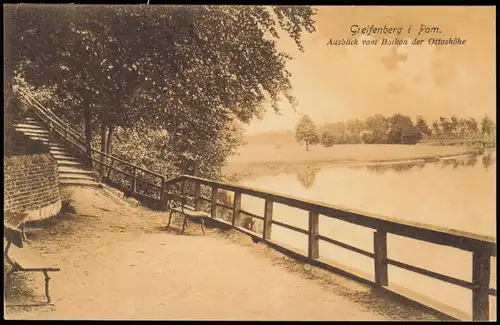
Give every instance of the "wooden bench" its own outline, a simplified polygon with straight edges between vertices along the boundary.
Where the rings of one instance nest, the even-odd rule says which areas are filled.
[[[50,278],[47,272],[56,272],[61,270],[47,262],[44,258],[28,247],[27,243],[23,241],[23,235],[22,231],[18,229],[16,223],[9,223],[8,220],[4,220],[4,237],[6,241],[4,249],[4,256],[7,263],[11,266],[11,270],[6,275],[8,284],[6,287],[7,290],[12,283],[12,275],[16,272],[42,272],[45,277],[45,294],[47,299],[47,303],[51,304],[51,299],[49,293],[49,282]]]
[[[205,235],[204,218],[211,216],[207,213],[202,211],[198,211],[193,207],[188,205],[187,202],[188,197],[179,194],[173,193],[166,193],[165,195],[167,208],[170,209],[169,222],[168,220],[167,229],[170,225],[172,216],[175,213],[181,213],[184,217],[183,225],[181,233],[182,234],[184,233],[186,226],[189,226],[188,223],[189,220],[197,219],[201,219],[201,226],[203,234]]]
[[[8,224],[10,228],[15,229],[21,229],[22,239],[26,241],[25,228],[25,222],[27,218],[28,214],[21,212],[5,211],[4,214],[4,224]]]

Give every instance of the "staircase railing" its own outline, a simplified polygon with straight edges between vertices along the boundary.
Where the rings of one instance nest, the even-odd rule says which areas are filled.
[[[78,150],[82,156],[96,164],[94,169],[99,173],[102,178],[113,183],[118,179],[113,176],[117,173],[123,175],[125,179],[128,179],[129,186],[118,186],[123,190],[137,195],[154,199],[163,199],[163,191],[157,191],[163,188],[167,177],[113,156],[91,147],[82,135],[72,129],[54,113],[48,109],[35,98],[26,91],[18,87],[15,91],[19,96],[19,98],[34,115],[48,128],[50,132],[54,133],[59,137]],[[140,191],[137,186],[145,183],[147,186]],[[99,160],[100,157],[105,157],[104,161]]]

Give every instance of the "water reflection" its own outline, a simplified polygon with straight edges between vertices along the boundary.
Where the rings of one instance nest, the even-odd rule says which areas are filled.
[[[490,150],[483,155],[476,155],[468,157],[455,158],[451,159],[444,159],[432,162],[422,162],[400,163],[392,163],[378,164],[366,166],[366,170],[379,174],[383,174],[388,171],[394,171],[398,173],[409,171],[413,169],[423,169],[427,166],[441,166],[441,168],[450,168],[455,169],[463,167],[475,167],[480,160],[485,171],[488,171],[491,165],[495,164],[496,160],[495,154]],[[355,167],[350,167],[350,169],[355,169]],[[356,169],[360,167],[357,165]]]
[[[419,162],[397,163],[384,163],[365,166],[359,165],[348,166],[349,169],[354,170],[360,170],[364,169],[379,174],[383,174],[389,171],[392,171],[398,173],[406,172],[415,169],[421,170],[429,166],[441,166],[441,168],[447,168],[456,169],[464,167],[475,167],[480,160],[485,171],[487,171],[494,164],[496,163],[496,156],[494,150],[488,150],[482,155],[478,155],[448,159],[443,159],[430,162]],[[313,187],[318,171],[319,170],[308,167],[298,172],[296,176],[302,186],[307,189]]]
[[[484,166],[485,170],[489,170],[488,169],[492,164],[496,162],[496,158],[492,155],[491,151],[490,151],[483,156],[482,160],[483,168]]]
[[[297,178],[302,185],[307,189],[312,187],[314,183],[317,172],[317,170],[308,168],[301,171],[297,174]]]
[[[496,151],[485,151],[484,155],[442,160],[424,163],[384,164],[366,166],[325,168],[312,172],[312,167],[297,174],[264,175],[243,181],[244,185],[334,205],[342,208],[353,209],[373,214],[496,237]],[[388,234],[388,252],[389,258],[468,281],[472,280],[471,254],[457,249],[427,243]],[[430,297],[465,312],[470,313],[472,306],[470,291],[402,270],[389,267],[389,278],[391,282],[403,286],[424,296]],[[373,253],[373,230],[320,215],[319,230],[322,235]],[[322,241],[320,245],[320,256],[359,270],[373,276],[373,260]],[[273,205],[273,219],[304,229],[308,229],[308,211],[293,208],[277,203]],[[273,226],[271,240],[302,250],[307,250],[307,236],[292,231],[278,226]],[[258,215],[263,215],[265,200],[247,196],[242,199],[242,209]],[[491,261],[492,287],[496,287],[496,261]],[[496,303],[491,302],[491,308],[496,308]]]
[[[404,171],[408,171],[416,167],[420,168],[424,168],[425,164],[426,163],[419,162],[415,163],[402,163],[388,164],[384,164],[372,165],[366,166],[366,169],[370,171],[375,172],[379,174],[383,174],[385,172],[390,170],[395,171],[399,173]]]

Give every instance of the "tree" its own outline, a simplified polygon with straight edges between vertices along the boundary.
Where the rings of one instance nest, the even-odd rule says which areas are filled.
[[[346,135],[346,126],[344,122],[337,122],[335,123],[328,123],[323,126],[323,130],[321,134],[321,143],[327,147],[331,146],[335,144],[339,144],[346,143],[347,140]]]
[[[361,133],[365,128],[364,122],[358,119],[351,119],[346,122],[346,128],[348,133],[352,136],[354,136],[359,137]]]
[[[119,127],[130,130],[140,124],[152,128],[168,130],[169,144],[177,155],[176,164],[179,169],[192,158],[200,164],[219,164],[231,150],[222,150],[203,157],[197,153],[206,148],[225,147],[233,144],[230,131],[234,118],[247,123],[260,112],[263,99],[268,99],[276,112],[281,94],[296,106],[296,102],[291,93],[290,74],[285,67],[290,55],[275,49],[280,29],[294,40],[299,49],[304,51],[300,40],[302,33],[314,31],[314,10],[309,7],[275,7],[199,6],[195,7],[179,6],[114,6],[97,8],[92,6],[33,6],[23,6],[16,26],[21,26],[14,38],[18,67],[29,82],[38,85],[54,85],[60,102],[61,114],[74,121],[84,120],[87,142],[92,143],[93,131],[101,130],[101,144],[105,151],[110,151],[114,130]]]
[[[482,132],[490,136],[494,128],[494,122],[488,115],[484,115],[486,116],[481,120],[482,130]]]
[[[388,133],[388,143],[398,144],[402,143],[403,136],[416,136],[420,141],[422,135],[418,129],[414,127],[413,123],[410,117],[399,113],[395,113],[390,119],[391,125],[390,129]]]
[[[450,124],[450,128],[451,134],[455,134],[458,130],[459,126],[459,121],[456,116],[452,116],[451,119]]]
[[[422,116],[417,116],[417,121],[415,126],[416,128],[422,135],[429,136],[431,135],[432,131],[427,124],[427,123],[423,118]]]
[[[441,130],[440,125],[438,121],[433,121],[432,126],[433,131],[437,139],[441,134]]]
[[[469,117],[467,121],[468,129],[468,130],[474,134],[478,132],[478,124],[475,118],[471,117]]]
[[[335,143],[335,137],[332,130],[328,129],[324,129],[321,134],[321,138],[320,141],[322,145],[326,147],[330,147],[334,145]]]
[[[390,119],[379,114],[374,115],[369,117],[365,120],[366,131],[363,135],[363,141],[366,143],[387,143],[387,134],[390,127]]]
[[[458,122],[458,129],[459,137],[463,139],[468,133],[468,126],[467,119],[465,118],[460,118]]]
[[[443,134],[449,137],[451,137],[451,134],[453,129],[451,121],[447,118],[449,117],[440,117],[440,126]]]
[[[309,149],[309,145],[313,145],[318,143],[319,139],[316,128],[313,121],[308,115],[304,115],[297,124],[296,129],[295,135],[296,141],[300,143],[303,142],[305,143],[307,152]]]

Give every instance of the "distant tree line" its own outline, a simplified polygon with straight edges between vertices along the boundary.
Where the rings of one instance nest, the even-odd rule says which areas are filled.
[[[4,66],[6,73],[4,120],[10,121],[11,115],[5,113],[14,96],[13,85],[50,91],[50,102],[43,102],[73,128],[84,134],[87,144],[170,177],[182,173],[189,166],[195,165],[194,175],[220,180],[226,159],[240,143],[238,126],[249,122],[264,111],[261,104],[268,99],[273,111],[278,112],[278,101],[284,96],[292,106],[296,105],[286,64],[292,57],[276,48],[276,40],[284,33],[303,52],[302,35],[315,32],[315,9],[310,7],[274,6],[267,8],[260,6],[243,7],[235,6],[109,6],[99,7],[14,4],[5,7],[5,45]],[[15,76],[24,81],[23,85],[16,83]]]
[[[430,124],[421,116],[417,116],[415,122],[407,115],[397,113],[391,116],[384,116],[380,114],[376,114],[363,120],[357,119],[335,122],[329,122],[316,126],[310,117],[305,114],[296,126],[296,139],[299,143],[304,142],[308,151],[310,145],[319,144],[328,147],[338,144],[414,144],[424,140],[445,140],[478,138],[487,136],[496,138],[496,126],[494,120],[486,115],[479,122],[473,117],[466,118],[448,117],[441,117]]]

